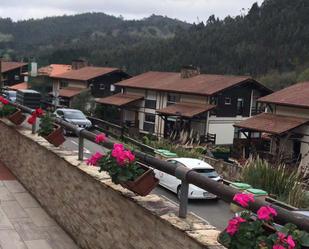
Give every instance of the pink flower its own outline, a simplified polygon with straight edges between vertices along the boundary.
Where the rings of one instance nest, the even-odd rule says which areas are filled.
[[[125,152],[124,150],[124,154],[126,158],[127,158],[129,162],[133,162],[135,160],[135,156],[130,150],[126,150]]]
[[[284,242],[286,237],[286,235],[284,233],[280,232],[277,233],[278,237],[278,240],[279,238],[280,242]]]
[[[96,153],[86,160],[87,165],[91,165],[95,166],[99,163],[98,162],[104,155],[98,152],[96,152]]]
[[[96,143],[100,143],[106,141],[107,139],[105,134],[103,133],[96,135],[95,140]]]
[[[233,199],[233,200],[239,204],[243,207],[248,207],[249,203],[250,202],[254,202],[254,195],[252,194],[236,193]]]
[[[275,246],[274,244],[273,249],[287,249],[283,246],[278,244],[276,245]]]
[[[260,208],[257,212],[258,217],[260,220],[264,220],[268,221],[268,220],[272,219],[273,216],[277,216],[277,211],[274,209],[268,206],[264,206]]]
[[[295,247],[295,243],[292,236],[290,235],[289,235],[286,240],[286,242],[288,245],[289,246],[288,249],[294,249]]]
[[[123,144],[114,144],[114,146],[112,151],[112,155],[115,159],[116,158],[122,154],[124,150],[124,148]]]
[[[226,229],[226,232],[232,236],[237,232],[241,223],[246,222],[246,220],[240,217],[236,217],[230,220],[228,225]]]

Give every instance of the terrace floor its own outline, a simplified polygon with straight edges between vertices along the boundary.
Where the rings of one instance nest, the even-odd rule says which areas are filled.
[[[0,249],[79,249],[73,241],[42,208],[39,204],[27,191],[4,165],[0,161]]]

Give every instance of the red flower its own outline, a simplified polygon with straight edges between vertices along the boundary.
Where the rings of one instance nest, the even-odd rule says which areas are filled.
[[[233,199],[233,200],[239,204],[243,207],[248,207],[249,203],[250,202],[254,202],[254,195],[252,194],[236,193]]]
[[[230,220],[228,225],[226,229],[226,232],[232,236],[237,232],[241,223],[246,222],[246,220],[240,217],[236,217]]]
[[[9,104],[9,101],[6,99],[2,97],[1,96],[0,102],[1,100],[2,104],[6,105]]]
[[[27,120],[28,123],[32,125],[36,123],[36,118],[38,118],[34,115],[31,115]]]
[[[41,117],[42,116],[44,112],[41,108],[37,108],[34,113],[37,117]]]
[[[257,212],[258,218],[261,220],[266,220],[266,221],[270,220],[275,216],[277,216],[277,211],[274,209],[268,206],[264,206],[260,208]]]
[[[95,140],[96,143],[100,143],[106,141],[107,139],[105,134],[103,133],[96,135]]]

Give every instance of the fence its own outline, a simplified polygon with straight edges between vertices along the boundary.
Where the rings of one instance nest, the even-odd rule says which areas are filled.
[[[229,203],[233,202],[233,198],[237,191],[237,190],[229,186],[214,181],[209,178],[198,173],[183,166],[178,166],[156,158],[143,152],[135,151],[135,155],[138,161],[154,168],[176,177],[181,180],[181,192],[179,208],[179,217],[186,218],[187,212],[188,194],[189,184],[192,184],[221,198]],[[274,219],[275,222],[279,224],[294,223],[298,228],[309,232],[309,218],[301,214],[294,213],[278,206],[276,208],[278,214]],[[78,160],[84,160],[84,139],[94,142],[96,135],[88,130],[81,128],[57,118],[54,118],[54,122],[66,129],[75,133],[79,139],[79,147]],[[256,213],[261,206],[270,205],[270,203],[263,200],[256,199],[255,203],[250,203],[248,209]],[[15,106],[26,113],[32,113],[34,110],[24,106],[10,102],[10,104]],[[113,147],[113,143],[109,141],[102,143],[105,148],[112,149]],[[32,133],[36,132],[35,123],[32,127]]]

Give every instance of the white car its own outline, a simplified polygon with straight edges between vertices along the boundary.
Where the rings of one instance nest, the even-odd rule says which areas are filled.
[[[173,158],[166,161],[175,164],[184,166],[210,178],[215,181],[221,182],[222,179],[211,165],[201,160],[192,158]],[[159,180],[159,184],[165,188],[177,194],[178,199],[180,198],[180,194],[181,180],[173,176],[163,172],[155,169],[154,171],[156,176]],[[191,184],[189,186],[188,199],[217,199],[217,196]]]

